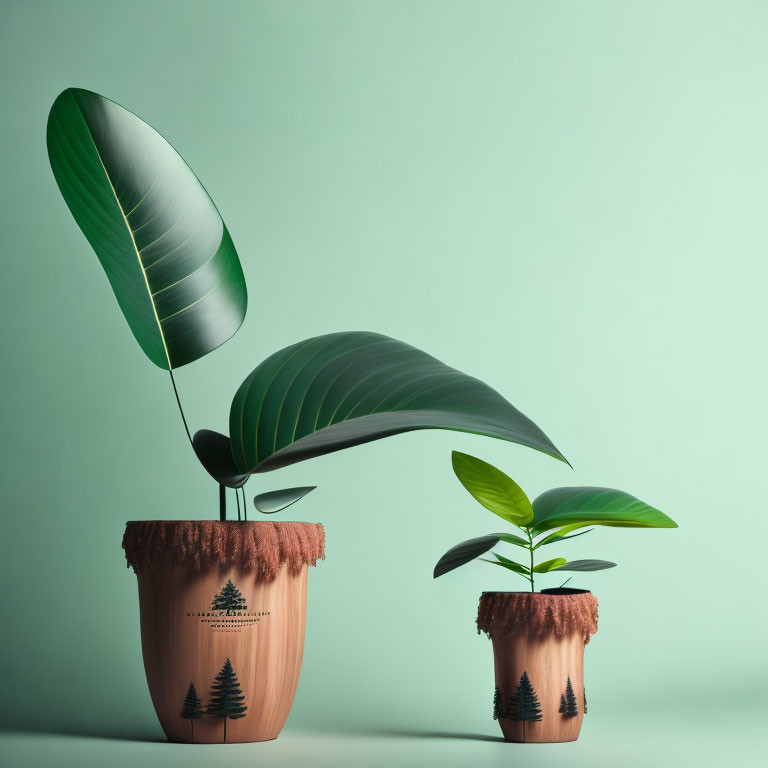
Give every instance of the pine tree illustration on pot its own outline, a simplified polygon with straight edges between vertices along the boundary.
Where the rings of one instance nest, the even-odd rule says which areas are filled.
[[[222,669],[217,675],[211,691],[210,698],[206,714],[223,720],[223,742],[227,741],[227,719],[236,720],[246,716],[247,705],[243,703],[246,697],[242,695],[240,685],[229,658],[227,658]]]
[[[190,721],[190,741],[194,741],[194,722],[202,717],[204,713],[202,703],[198,697],[193,683],[190,683],[182,708],[180,717]]]
[[[477,633],[485,632],[492,641],[495,683],[492,714],[508,742],[561,742],[577,740],[587,708],[583,670],[584,648],[597,629],[597,600],[589,590],[559,587],[534,591],[534,575],[566,571],[587,572],[612,568],[616,563],[596,559],[569,560],[560,556],[535,563],[535,553],[543,546],[558,544],[590,532],[595,526],[676,528],[677,524],[663,513],[628,494],[614,489],[592,487],[558,488],[547,491],[531,502],[521,488],[503,472],[476,457],[454,451],[452,458],[454,473],[473,497],[489,510],[517,528],[518,532],[492,533],[460,543],[444,553],[434,568],[436,578],[479,558],[526,580],[531,588],[524,592],[484,592],[480,599],[477,618]],[[493,552],[494,560],[480,557],[501,542],[525,551],[524,563]]]

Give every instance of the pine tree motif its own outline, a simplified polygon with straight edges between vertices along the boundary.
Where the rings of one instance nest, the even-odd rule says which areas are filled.
[[[542,721],[541,707],[536,693],[533,687],[526,670],[524,671],[510,702],[510,710],[506,717],[523,722],[523,743],[526,738],[525,731],[525,722]]]
[[[207,715],[224,719],[224,726],[223,741],[226,742],[227,719],[238,719],[244,717],[247,706],[242,703],[245,698],[241,691],[239,682],[228,657],[222,669],[217,675],[212,686],[209,703],[206,711]]]
[[[204,715],[202,703],[198,697],[193,683],[190,683],[189,688],[184,700],[182,710],[180,716],[184,719],[190,720],[191,730],[191,737],[194,741],[194,721],[201,718]]]
[[[577,702],[571,682],[570,677],[568,677],[565,695],[561,698],[562,714],[568,718],[578,716],[578,709]]]
[[[497,720],[501,717],[503,717],[503,703],[501,697],[500,691],[498,687],[495,688],[493,703],[493,719]]]
[[[561,714],[565,714],[566,704],[565,696],[561,694],[559,710],[557,711]]]
[[[211,610],[225,610],[228,616],[234,611],[242,611],[247,610],[246,600],[240,591],[236,587],[230,578],[225,585],[215,597],[211,604]]]
[[[585,688],[583,690],[584,711],[584,715],[586,715],[588,711],[586,695]]]

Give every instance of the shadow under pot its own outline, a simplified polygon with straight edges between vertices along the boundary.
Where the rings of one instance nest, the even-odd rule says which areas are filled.
[[[153,705],[167,738],[172,742],[221,743],[262,741],[277,738],[290,711],[298,682],[304,648],[308,567],[324,557],[324,532],[321,525],[299,522],[148,521],[127,523],[123,544],[128,564],[133,567],[138,579],[142,647],[145,670]]]
[[[486,592],[481,595],[477,620],[478,632],[484,632],[492,639],[495,671],[494,719],[498,720],[506,742],[543,743],[574,741],[578,738],[584,715],[587,709],[583,673],[583,658],[585,645],[597,630],[597,600],[588,590],[560,589],[544,589],[541,593],[521,592]]]

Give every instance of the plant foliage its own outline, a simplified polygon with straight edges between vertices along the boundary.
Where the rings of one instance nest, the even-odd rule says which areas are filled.
[[[535,564],[534,552],[542,546],[562,542],[593,530],[578,530],[591,526],[603,526],[641,528],[674,528],[678,525],[661,511],[624,492],[606,488],[555,488],[540,495],[531,504],[520,487],[505,474],[488,463],[467,454],[453,452],[452,463],[456,476],[473,497],[488,509],[517,527],[523,536],[511,533],[493,533],[463,542],[451,548],[439,560],[434,569],[435,578],[480,557],[501,541],[527,551],[527,562],[523,563],[512,560],[494,551],[494,559],[480,558],[484,561],[503,568],[526,579],[534,592],[534,575],[562,571],[588,572],[612,568],[617,563],[594,559],[569,560],[558,556]]]
[[[238,491],[253,472],[264,472],[341,449],[414,430],[447,429],[494,437],[529,447],[564,461],[563,455],[535,424],[486,384],[444,364],[419,349],[376,333],[348,332],[307,339],[277,352],[256,367],[238,389],[230,407],[229,436],[209,429],[190,433],[172,371],[207,354],[228,340],[241,326],[247,309],[247,292],[242,267],[226,226],[200,181],[168,142],[135,114],[97,93],[72,87],[60,94],[50,110],[47,129],[47,148],[52,171],[69,210],[99,259],[126,320],[141,349],[154,364],[169,371],[179,409],[196,456],[220,487],[220,518],[226,519],[226,487]],[[256,507],[269,514],[290,504],[280,500],[286,491],[256,497]],[[499,513],[518,522],[531,513],[529,507]],[[526,496],[519,491],[516,502],[525,507]],[[485,501],[495,504],[490,489]]]

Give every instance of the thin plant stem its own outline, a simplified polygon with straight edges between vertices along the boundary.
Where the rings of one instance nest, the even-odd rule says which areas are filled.
[[[238,492],[238,489],[235,489],[236,498],[237,506],[238,521],[241,521],[240,502],[240,496]]]
[[[169,372],[172,385],[176,400],[183,423],[188,439],[191,445],[193,444],[191,435],[185,416],[180,399],[172,369],[169,368]]]
[[[244,520],[247,521],[247,505],[246,498],[244,490],[244,486],[241,486],[241,490],[243,498],[243,508]]]
[[[226,490],[224,485],[220,483],[219,488],[220,517],[220,521],[226,521]]]
[[[533,572],[534,565],[533,540],[531,535],[530,530],[526,529],[526,534],[529,542],[528,546],[530,554],[530,578],[531,590],[532,594],[535,591],[534,586],[534,570]]]
[[[557,588],[561,588],[565,586],[573,577],[571,576]]]

